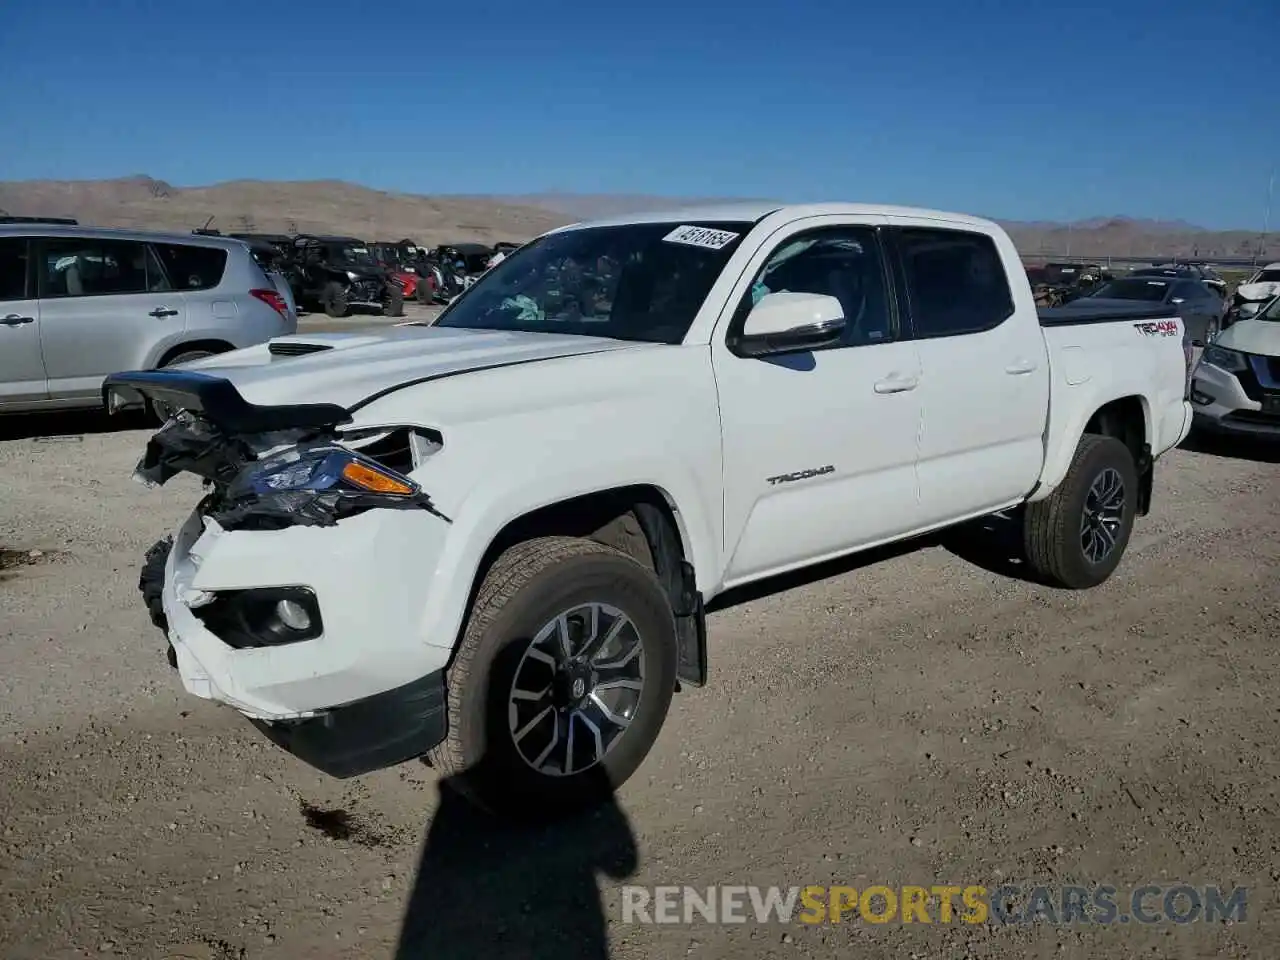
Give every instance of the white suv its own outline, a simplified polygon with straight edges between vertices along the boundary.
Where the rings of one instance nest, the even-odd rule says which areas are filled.
[[[0,412],[99,406],[104,376],[119,369],[164,367],[256,344],[272,337],[297,332],[297,314],[242,241],[228,238],[101,229],[45,224],[0,225]]]

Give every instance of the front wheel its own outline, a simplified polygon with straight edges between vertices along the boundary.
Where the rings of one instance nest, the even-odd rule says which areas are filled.
[[[484,577],[448,677],[448,735],[427,758],[465,794],[487,810],[519,818],[546,819],[602,802],[633,774],[649,752],[666,717],[676,682],[676,627],[667,596],[653,573],[625,554],[592,540],[547,536],[520,543],[502,554]]]
[[[1027,505],[1024,520],[1024,544],[1029,564],[1036,573],[1053,585],[1073,589],[1096,587],[1110,577],[1118,565],[1127,546],[1136,514],[1138,479],[1134,458],[1128,447],[1115,437],[1087,434],[1081,439],[1063,482],[1047,499]]]

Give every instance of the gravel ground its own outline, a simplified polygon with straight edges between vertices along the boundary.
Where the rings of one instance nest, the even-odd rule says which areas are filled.
[[[971,544],[932,545],[820,571],[824,576],[770,595],[743,597],[710,617],[711,686],[679,695],[659,744],[613,807],[593,819],[530,833],[501,828],[470,813],[417,762],[351,781],[331,781],[266,743],[232,712],[183,695],[134,590],[140,555],[193,505],[197,487],[183,478],[152,492],[128,480],[147,431],[110,432],[100,417],[0,419],[0,547],[0,669],[0,955],[10,960],[116,955],[139,958],[604,957],[648,957],[1273,957],[1280,939],[1275,888],[1280,880],[1280,652],[1280,471],[1275,450],[1219,444],[1175,451],[1158,469],[1155,512],[1138,524],[1126,561],[1108,585],[1078,595],[1029,585]],[[687,885],[1108,883],[1121,888],[1180,882],[1250,887],[1245,923],[1095,927],[966,925],[623,924],[620,885]]]

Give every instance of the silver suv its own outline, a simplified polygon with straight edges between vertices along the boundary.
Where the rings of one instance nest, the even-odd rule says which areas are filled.
[[[282,279],[268,276],[253,258],[246,243],[230,238],[35,224],[0,225],[0,412],[98,406],[102,403],[101,386],[107,373],[169,366],[297,332],[297,315],[291,301],[281,294]]]

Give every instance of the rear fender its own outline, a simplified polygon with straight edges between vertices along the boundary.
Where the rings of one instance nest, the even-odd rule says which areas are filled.
[[[1075,396],[1075,391],[1088,388],[1087,383],[1081,387],[1057,387],[1071,398],[1071,415],[1060,425],[1054,424],[1052,407],[1055,401],[1051,400],[1049,439],[1046,460],[1039,484],[1027,501],[1034,502],[1046,499],[1063,481],[1088,424],[1095,414],[1109,403],[1135,394],[1125,391],[1116,391],[1100,394]],[[1138,395],[1143,414],[1143,446],[1149,452],[1153,443],[1152,429],[1153,421],[1149,399],[1144,395]]]

